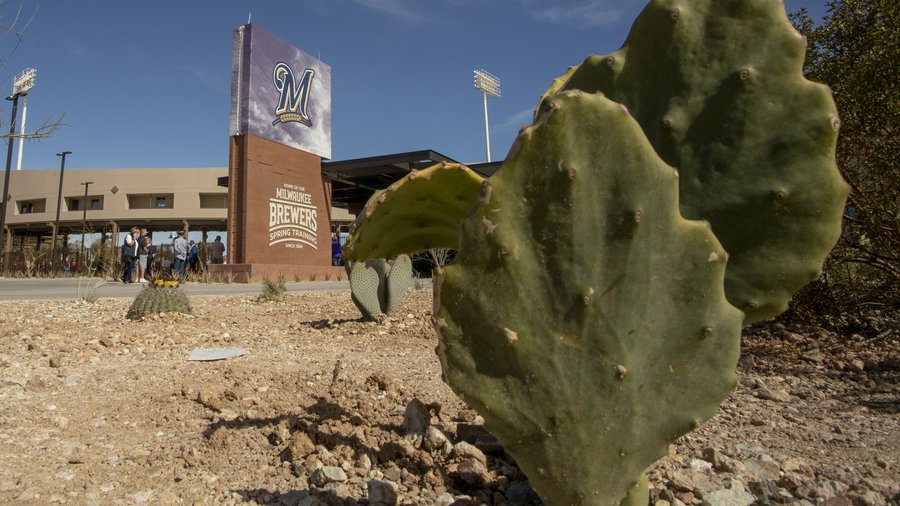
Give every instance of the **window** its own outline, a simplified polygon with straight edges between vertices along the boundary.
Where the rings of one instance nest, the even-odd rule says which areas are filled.
[[[34,208],[33,203],[29,202],[24,202],[20,204],[20,211],[19,209],[20,214],[30,214],[34,212]]]
[[[170,209],[174,208],[174,193],[150,194],[144,194],[127,194],[128,208],[131,209]],[[101,206],[102,204],[102,196],[101,198]]]
[[[74,211],[79,210],[80,206],[80,201],[77,199],[71,199],[70,202],[69,209],[70,211]]]
[[[102,209],[101,203],[99,198],[92,198],[91,201],[91,209],[93,210],[97,210]]]
[[[223,193],[207,194],[203,193],[199,194],[200,202],[200,209],[225,209],[227,206],[226,198],[227,194]]]

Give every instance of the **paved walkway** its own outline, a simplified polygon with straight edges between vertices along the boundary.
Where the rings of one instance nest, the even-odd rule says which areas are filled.
[[[0,277],[0,301],[47,299],[78,299],[94,290],[100,298],[134,297],[144,284],[124,284],[119,281],[106,280],[99,278],[80,278],[28,279]],[[205,296],[262,293],[262,283],[205,284],[188,282],[181,286],[189,296]],[[349,281],[340,282],[303,282],[285,283],[288,292],[319,291],[349,291]]]

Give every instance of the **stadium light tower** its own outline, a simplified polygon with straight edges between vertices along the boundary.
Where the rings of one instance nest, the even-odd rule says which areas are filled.
[[[16,170],[21,170],[22,159],[27,113],[27,94],[23,99],[22,117],[21,121]],[[14,79],[14,93],[17,86],[31,88],[34,86],[36,75],[36,70],[32,68],[27,68],[18,76]]]
[[[474,78],[475,88],[483,93],[484,107],[485,135],[486,141],[487,162],[491,162],[490,143],[487,102],[488,95],[498,98],[501,96],[500,91],[500,79],[483,70],[479,69],[474,71]]]
[[[15,79],[13,85],[13,93],[5,99],[13,102],[11,119],[8,139],[8,148],[2,196],[2,204],[0,204],[0,255],[3,259],[3,274],[6,275],[9,267],[9,256],[5,253],[10,244],[6,244],[6,234],[5,230],[6,222],[6,215],[9,197],[9,185],[10,173],[13,145],[13,140],[15,136],[15,125],[18,107],[18,97],[25,96],[34,84],[34,74],[29,75],[27,69]]]

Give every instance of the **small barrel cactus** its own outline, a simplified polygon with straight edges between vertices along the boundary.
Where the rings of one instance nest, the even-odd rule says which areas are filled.
[[[140,319],[149,314],[160,313],[171,313],[175,312],[191,314],[191,308],[189,300],[186,294],[177,286],[152,285],[146,287],[138,294],[127,312],[126,317],[130,319],[136,320]]]
[[[401,255],[392,260],[376,259],[353,263],[348,269],[350,280],[352,300],[366,319],[374,319],[383,314],[387,314],[398,306],[408,291],[412,282],[412,264],[409,255]]]

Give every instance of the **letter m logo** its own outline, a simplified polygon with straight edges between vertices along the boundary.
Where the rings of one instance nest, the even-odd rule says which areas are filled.
[[[273,79],[275,87],[279,94],[279,99],[275,112],[276,118],[272,124],[276,125],[280,123],[298,122],[308,126],[312,126],[312,122],[308,114],[307,109],[312,81],[315,74],[314,69],[306,69],[299,80],[296,79],[292,70],[287,64],[280,62],[273,68]]]

